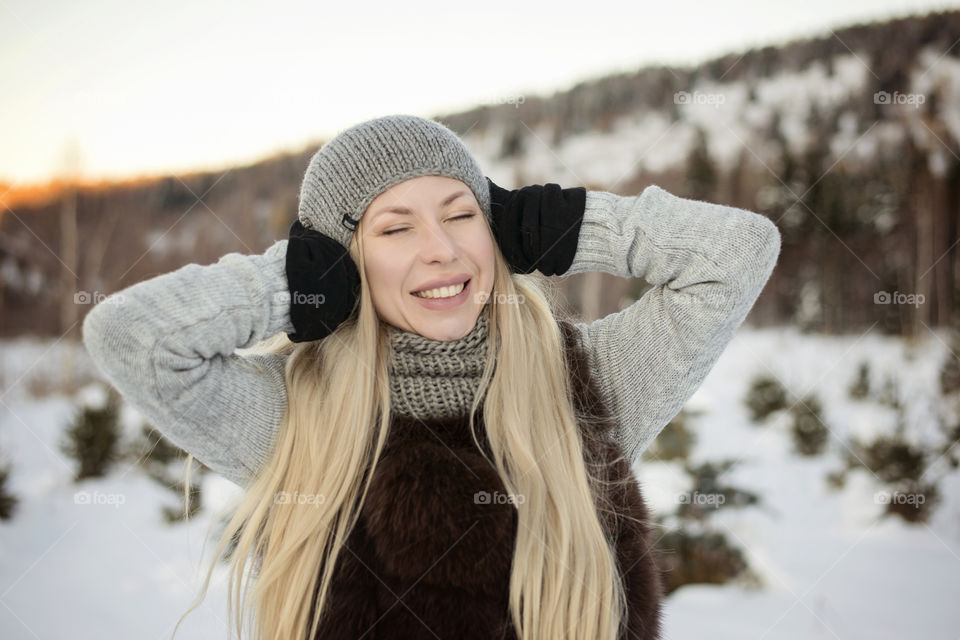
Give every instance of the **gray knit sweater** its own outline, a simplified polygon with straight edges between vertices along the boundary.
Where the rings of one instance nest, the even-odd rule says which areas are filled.
[[[654,185],[637,196],[621,196],[605,191],[588,191],[575,259],[565,276],[591,271],[644,279],[653,286],[631,306],[590,323],[576,324],[604,399],[619,421],[617,438],[632,463],[697,389],[747,315],[772,272],[780,251],[780,232],[767,217],[742,209],[677,197]],[[126,288],[95,306],[83,321],[83,343],[109,382],[165,436],[215,471],[244,487],[265,461],[287,405],[283,356],[235,353],[281,331],[293,332],[288,306],[284,238],[259,255],[227,254],[211,265],[191,264]],[[455,365],[467,353],[473,359],[485,339],[486,323],[480,323],[466,337],[445,343],[402,331],[392,332],[392,345],[407,358],[391,363],[392,395],[400,408],[416,406],[409,397],[411,379],[450,370],[423,366],[425,356],[439,357],[438,363],[469,371],[466,381],[461,374],[453,387],[463,393],[450,395],[462,407],[469,398],[470,376],[478,375],[478,363]]]

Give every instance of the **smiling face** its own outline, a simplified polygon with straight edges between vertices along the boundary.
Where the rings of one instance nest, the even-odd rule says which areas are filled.
[[[473,193],[465,183],[449,177],[432,175],[412,178],[397,184],[378,195],[363,214],[357,232],[363,236],[363,262],[375,309],[382,320],[396,327],[436,340],[448,341],[462,337],[472,330],[492,290],[494,270],[494,245],[483,212]],[[412,292],[437,287],[436,282],[468,282],[461,292],[455,296],[430,300],[415,296]],[[461,287],[457,284],[439,292],[439,296],[449,296]]]

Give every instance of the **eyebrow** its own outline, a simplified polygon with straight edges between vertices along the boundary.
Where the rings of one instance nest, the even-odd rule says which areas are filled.
[[[395,205],[380,210],[374,213],[370,221],[380,216],[380,214],[393,213],[404,215],[411,215],[412,211],[408,208],[400,205]],[[450,195],[441,202],[441,207],[446,207],[455,200],[461,197],[468,195],[468,192],[464,190],[460,190]]]

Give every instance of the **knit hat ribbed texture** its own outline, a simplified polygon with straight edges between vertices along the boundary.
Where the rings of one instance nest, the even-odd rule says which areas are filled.
[[[348,248],[352,236],[366,208],[382,192],[407,179],[428,175],[446,176],[464,182],[473,192],[488,220],[492,223],[489,186],[476,160],[456,134],[440,122],[411,115],[395,114],[372,119],[349,127],[324,144],[311,158],[300,188],[298,216],[304,227],[324,233]]]

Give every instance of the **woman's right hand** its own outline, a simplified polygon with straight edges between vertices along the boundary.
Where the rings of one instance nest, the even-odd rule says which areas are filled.
[[[490,194],[494,233],[500,250],[514,272],[527,274],[536,270],[546,275],[563,275],[571,265],[577,249],[579,234],[585,210],[586,191],[585,187],[561,188],[558,184],[530,185],[513,191],[500,187],[487,178]]]
[[[291,225],[286,255],[286,270],[290,299],[290,319],[296,331],[287,337],[293,342],[302,342],[321,339],[333,332],[351,313],[359,297],[361,284],[359,272],[347,249],[337,241],[323,233],[307,228],[298,219]]]

